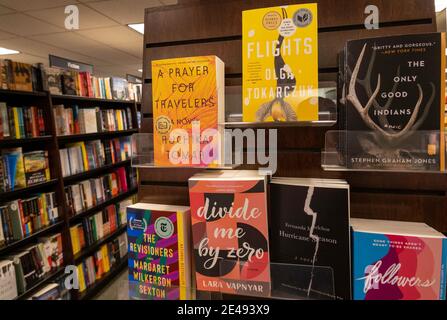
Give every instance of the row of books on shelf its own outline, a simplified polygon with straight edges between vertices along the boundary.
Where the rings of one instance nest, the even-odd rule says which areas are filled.
[[[141,101],[142,89],[142,84],[129,83],[126,79],[115,77],[99,77],[93,76],[88,72],[79,72],[68,70],[64,70],[56,68],[48,68],[46,71],[48,90],[51,93],[56,95],[61,94],[105,99],[122,100],[130,100]]]
[[[447,237],[423,223],[358,219],[350,218],[350,187],[346,181],[335,179],[273,178],[269,181],[257,171],[228,170],[199,173],[189,179],[189,207],[142,203],[127,207],[127,226],[129,242],[129,278],[135,298],[160,299],[192,298],[193,290],[262,297],[283,297],[305,299],[409,299],[442,300],[446,298],[447,258]],[[173,263],[169,259],[174,256],[180,258]],[[158,250],[153,250],[155,242]]]
[[[137,186],[136,170],[130,167],[120,167],[112,172],[99,177],[86,180],[65,187],[65,193],[69,210],[72,215],[74,215],[100,204],[117,196]]]
[[[68,107],[61,105],[56,105],[53,110],[56,124],[56,134],[60,136],[61,135],[86,134],[91,133],[116,131],[129,130],[133,128],[132,121],[132,114],[130,108],[114,109],[86,108],[80,108],[76,105]]]
[[[77,265],[77,272],[79,283],[79,292],[82,293],[97,282],[101,280],[108,272],[125,258],[127,254],[127,247],[128,245],[126,233],[123,233],[106,244],[105,244],[94,254],[85,259],[81,263]]]
[[[123,201],[108,206],[100,212],[88,217],[83,218],[82,222],[75,225],[70,228],[71,244],[72,242],[73,254],[75,255],[82,250],[116,231],[119,228],[125,225],[127,221],[126,216],[126,207],[133,204],[135,199],[130,198]]]
[[[45,124],[43,110],[35,106],[20,106],[22,107],[9,106],[4,102],[0,102],[0,139],[9,138],[14,138],[18,139],[25,138],[37,137],[45,135]]]
[[[50,180],[50,173],[48,155],[48,151],[42,150],[23,152],[22,147],[10,148],[1,150],[0,157],[0,192],[2,192],[19,189],[46,182]]]
[[[130,83],[125,79],[117,77],[97,77],[93,76],[88,72],[80,72],[55,68],[47,68],[41,63],[33,65],[14,61],[7,59],[0,59],[0,89],[6,90],[31,91],[48,91],[52,94],[59,95],[63,94],[106,99],[141,101],[142,89],[142,84]]]
[[[97,140],[67,144],[66,147],[59,150],[60,154],[63,178],[72,175],[84,172],[104,166],[113,164],[130,159],[131,144],[130,137],[122,137],[108,140]]]
[[[37,284],[48,275],[56,270],[63,265],[62,235],[58,233],[50,236],[39,238],[36,244],[31,245],[5,257],[2,257],[0,261],[0,300],[8,300],[13,299],[22,294]]]
[[[66,274],[62,274],[54,280],[49,283],[44,285],[36,292],[29,297],[28,300],[70,300],[71,298],[70,290],[66,288],[65,282],[67,277]]]
[[[0,248],[11,243],[18,241],[56,222],[59,216],[59,210],[55,192],[50,192],[48,193],[43,193],[22,199],[17,199],[6,203],[0,204]]]

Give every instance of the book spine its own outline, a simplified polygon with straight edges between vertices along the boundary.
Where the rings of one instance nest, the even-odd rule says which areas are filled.
[[[180,300],[186,300],[188,296],[187,294],[188,290],[186,286],[186,274],[185,255],[185,251],[184,253],[185,248],[184,221],[183,222],[184,216],[181,211],[176,213],[177,219],[177,232],[178,246],[179,268],[179,286]]]

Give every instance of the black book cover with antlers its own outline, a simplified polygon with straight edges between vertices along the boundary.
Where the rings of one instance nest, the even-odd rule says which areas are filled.
[[[345,130],[344,143],[341,147],[346,157],[345,161],[348,168],[355,169],[422,170],[444,170],[444,142],[445,48],[445,35],[440,33],[430,33],[376,38],[348,41],[345,50],[344,72],[345,78],[344,95],[346,104],[344,122],[340,126]]]
[[[345,181],[328,179],[311,179],[273,178],[270,184],[270,210],[272,219],[270,219],[270,251],[272,267],[272,293],[276,296],[309,299],[341,300],[351,299],[350,247],[349,204],[349,186]]]

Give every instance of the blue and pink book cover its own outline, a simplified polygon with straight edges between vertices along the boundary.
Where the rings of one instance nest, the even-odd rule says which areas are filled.
[[[438,237],[427,237],[361,232],[353,231],[353,272],[354,279],[353,283],[354,299],[359,300],[445,300],[446,291],[447,238]]]
[[[179,262],[177,228],[177,212],[173,212],[139,209],[127,207],[127,214],[128,225],[127,229],[129,244],[128,252],[129,282],[129,296],[131,299],[160,300],[175,300],[180,298],[181,293],[179,287]]]

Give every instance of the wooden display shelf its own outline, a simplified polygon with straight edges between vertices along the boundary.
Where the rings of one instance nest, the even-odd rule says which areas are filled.
[[[14,138],[8,138],[0,139],[0,148],[3,148],[15,146],[30,145],[30,144],[47,142],[51,141],[53,137],[50,135],[44,135],[44,136],[25,138],[16,139]]]
[[[106,138],[111,138],[119,136],[124,136],[133,134],[138,132],[138,129],[128,129],[130,130],[110,131],[93,133],[85,134],[81,134],[67,135],[57,136],[58,141],[61,142],[71,142],[83,140],[94,140]]]
[[[74,255],[73,259],[75,264],[76,264],[80,263],[82,259],[94,254],[103,244],[107,243],[113,239],[114,239],[123,233],[127,230],[127,225],[123,225],[118,228],[113,232],[104,237],[103,238],[96,241],[76,254]]]
[[[40,229],[33,233],[27,236],[22,239],[12,242],[2,247],[0,247],[0,256],[2,256],[13,251],[18,248],[26,245],[31,243],[34,240],[51,232],[56,230],[62,226],[65,223],[59,219],[59,220],[54,223],[50,225]]]
[[[138,190],[138,188],[133,188],[112,198],[98,204],[97,205],[87,209],[71,217],[70,217],[69,221],[70,225],[72,225],[78,222],[84,218],[92,214],[102,210],[108,206],[118,202],[124,200],[129,197],[136,194]]]
[[[105,103],[122,104],[127,104],[134,105],[136,102],[133,100],[123,100],[107,99],[91,97],[78,96],[74,95],[51,95],[52,100],[69,100],[76,101],[97,102]]]
[[[29,196],[33,194],[33,193],[40,192],[45,189],[54,186],[58,183],[58,179],[52,179],[46,182],[42,183],[41,183],[27,187],[0,193],[0,196],[2,200],[2,202],[6,202],[13,199],[18,199],[23,196]]]
[[[115,277],[123,270],[127,267],[128,263],[127,258],[127,254],[114,266],[110,270],[110,271],[103,275],[103,277],[95,282],[94,284],[89,287],[83,292],[78,295],[78,300],[86,300],[91,298],[98,294],[108,283],[108,282]]]
[[[121,161],[116,163],[107,165],[84,172],[69,176],[63,178],[65,186],[73,183],[74,182],[88,179],[94,177],[98,176],[101,174],[106,173],[111,170],[121,167],[124,167],[130,165],[130,160],[124,160],[126,161]]]
[[[32,96],[43,97],[48,95],[48,93],[47,92],[31,91],[24,91],[12,90],[8,90],[0,89],[0,96],[4,95],[17,96]]]
[[[18,296],[13,300],[20,300],[25,299],[29,297],[34,293],[38,291],[44,284],[51,281],[55,279],[59,276],[63,274],[65,268],[66,267],[62,266],[51,272],[46,275],[41,279],[34,285],[23,293]]]

